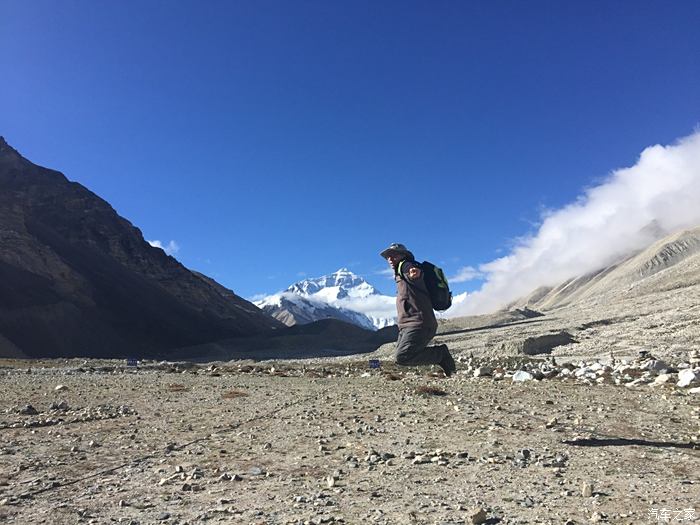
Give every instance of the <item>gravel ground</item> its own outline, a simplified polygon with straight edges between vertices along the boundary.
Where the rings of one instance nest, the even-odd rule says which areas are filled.
[[[82,523],[393,523],[643,523],[700,521],[700,451],[695,444],[700,433],[700,397],[672,385],[629,387],[611,384],[589,385],[557,378],[519,383],[463,373],[447,379],[431,369],[400,368],[383,361],[381,369],[370,369],[366,359],[346,359],[222,364],[215,366],[147,365],[135,370],[107,361],[0,362],[0,433],[0,522],[65,524]]]

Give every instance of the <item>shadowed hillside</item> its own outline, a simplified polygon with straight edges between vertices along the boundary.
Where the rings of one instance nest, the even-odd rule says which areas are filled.
[[[118,215],[110,205],[79,184],[68,181],[61,173],[32,164],[0,138],[0,356],[54,357],[59,356],[112,356],[139,355],[166,356],[170,348],[205,343],[221,339],[262,333],[281,326],[278,322],[265,316],[258,308],[208,278],[192,272],[162,250],[150,246],[136,227]]]

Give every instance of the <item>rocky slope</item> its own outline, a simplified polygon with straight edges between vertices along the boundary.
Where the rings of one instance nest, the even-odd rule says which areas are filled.
[[[282,325],[263,314],[253,305],[208,279],[190,271],[160,249],[151,247],[137,228],[116,213],[109,204],[79,184],[69,181],[61,173],[32,164],[0,138],[0,356],[75,356],[166,355],[169,348],[203,343],[224,338],[261,333]]]
[[[530,296],[516,303],[540,310],[552,310],[566,306],[592,302],[605,303],[657,293],[694,286],[700,283],[700,227],[673,234],[660,240],[641,252],[633,255],[623,261],[590,274],[570,279],[553,288],[542,288],[533,292]]]
[[[255,303],[263,312],[288,326],[302,325],[325,319],[334,319],[368,329],[374,329],[373,322],[363,314],[340,307],[331,305],[324,301],[308,298],[289,292],[275,294]]]

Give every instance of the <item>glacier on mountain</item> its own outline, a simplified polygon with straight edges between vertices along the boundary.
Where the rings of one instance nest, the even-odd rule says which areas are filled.
[[[259,308],[288,325],[309,323],[321,319],[334,318],[355,324],[364,328],[376,330],[396,324],[395,297],[383,295],[363,278],[355,274],[346,268],[342,268],[332,274],[312,279],[305,279],[290,286],[287,290],[264,298],[255,303]]]

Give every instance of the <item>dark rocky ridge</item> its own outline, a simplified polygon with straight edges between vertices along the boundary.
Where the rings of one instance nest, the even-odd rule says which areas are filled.
[[[207,343],[222,339],[261,334],[282,326],[278,322],[264,315],[258,308],[203,275],[192,272],[162,250],[149,246],[138,228],[117,214],[109,204],[78,183],[70,182],[62,173],[32,164],[0,138],[0,357],[26,356],[31,357],[83,356],[98,357],[133,355],[167,357],[169,349]]]

